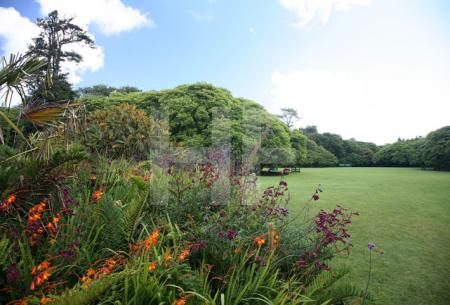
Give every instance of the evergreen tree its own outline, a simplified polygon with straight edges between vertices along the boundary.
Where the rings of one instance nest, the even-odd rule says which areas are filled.
[[[295,109],[291,108],[281,108],[282,114],[280,115],[276,115],[284,122],[285,122],[289,129],[291,129],[294,125],[294,123],[300,119],[300,118],[297,111]]]
[[[67,75],[61,72],[61,63],[65,61],[79,63],[83,59],[80,54],[64,47],[73,44],[84,44],[93,47],[94,42],[84,30],[72,22],[73,18],[64,19],[59,17],[57,11],[51,11],[47,17],[38,19],[37,24],[42,30],[38,37],[34,38],[32,43],[29,47],[28,54],[33,55],[46,60],[47,66],[42,69],[41,80],[37,79],[29,84],[32,94],[32,98],[43,98],[47,101],[55,101],[74,98],[75,94],[67,80]],[[42,82],[45,75],[48,82]]]

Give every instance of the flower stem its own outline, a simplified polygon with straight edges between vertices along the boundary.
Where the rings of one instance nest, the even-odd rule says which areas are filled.
[[[362,305],[364,305],[366,300],[367,296],[368,289],[371,277],[371,271],[372,267],[371,254],[372,250],[370,248],[369,253],[369,270],[368,277],[364,294]]]

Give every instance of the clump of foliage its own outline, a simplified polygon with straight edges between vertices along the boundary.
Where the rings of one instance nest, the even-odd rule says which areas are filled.
[[[392,166],[401,167],[414,166],[418,167],[423,165],[423,159],[421,155],[421,150],[426,140],[422,138],[415,138],[417,139],[405,140],[400,140],[392,144],[388,144],[382,147],[374,156],[374,163],[378,166]]]
[[[308,139],[307,144],[307,156],[306,161],[303,162],[302,165],[310,167],[321,167],[334,166],[338,164],[338,159],[334,155],[324,148],[322,146],[318,145],[313,141]]]
[[[89,96],[82,99],[88,110],[102,109],[127,102],[143,110],[152,117],[166,122],[169,127],[171,141],[193,149],[228,147],[231,153],[232,163],[238,166],[243,163],[242,156],[249,153],[264,134],[256,162],[268,164],[274,167],[293,162],[295,156],[290,143],[288,127],[275,116],[267,112],[263,107],[252,101],[234,97],[227,90],[204,83],[198,83],[190,85],[183,85],[170,90],[112,94],[107,97],[97,96]]]
[[[450,170],[450,126],[446,126],[430,133],[427,136],[422,147],[421,155],[423,159],[424,164],[429,167],[439,170]]]
[[[123,304],[159,304],[163,302],[170,304],[267,304],[320,304],[324,302],[339,304],[347,300],[359,300],[368,295],[350,285],[336,286],[335,282],[347,273],[347,269],[330,270],[326,263],[332,257],[339,242],[342,250],[349,246],[347,228],[351,214],[339,207],[330,213],[322,211],[312,223],[306,219],[294,234],[288,234],[288,185],[282,179],[278,185],[268,188],[260,195],[250,191],[256,180],[221,172],[213,160],[203,161],[194,166],[171,166],[165,169],[145,162],[125,161],[111,161],[101,158],[79,163],[64,178],[58,178],[58,188],[42,188],[39,198],[13,189],[2,196],[1,212],[6,221],[1,228],[3,256],[0,263],[5,275],[0,280],[0,284],[5,292],[2,301],[57,304],[92,304],[96,302],[119,301]],[[162,199],[157,194],[165,191],[168,195]],[[295,242],[293,236],[305,236]],[[311,200],[319,200],[316,193]]]
[[[307,147],[308,138],[307,137],[301,130],[292,130],[290,134],[290,140],[292,148],[294,151],[295,156],[295,160],[293,164],[295,166],[300,166],[305,163],[308,154]]]
[[[136,87],[132,86],[125,86],[118,88],[115,87],[102,84],[98,84],[100,85],[96,85],[89,87],[84,87],[77,90],[78,93],[82,96],[101,96],[106,97],[113,93],[113,92],[118,93],[124,93],[141,92],[141,90]]]
[[[98,110],[88,114],[88,126],[84,143],[91,151],[95,151],[100,154],[114,158],[125,158],[144,159],[148,157],[152,151],[158,150],[162,151],[168,140],[168,132],[165,124],[149,117],[146,113],[134,106],[123,102],[122,104],[102,110]]]
[[[377,145],[372,143],[357,141],[353,139],[345,140],[339,135],[331,133],[319,133],[316,126],[308,126],[302,130],[309,139],[333,154],[338,160],[338,164],[346,164],[354,166],[373,166],[374,163],[373,158],[378,149]]]

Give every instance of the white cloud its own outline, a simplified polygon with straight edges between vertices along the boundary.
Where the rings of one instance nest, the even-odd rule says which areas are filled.
[[[50,11],[57,10],[61,15],[74,18],[75,23],[86,28],[94,24],[102,33],[107,35],[116,34],[145,26],[154,26],[153,20],[149,18],[147,13],[144,13],[137,9],[126,5],[120,0],[79,0],[75,1],[71,0],[37,0],[41,6],[41,11],[43,15],[48,14]]]
[[[103,67],[104,59],[104,53],[102,48],[98,46],[94,48],[84,45],[76,44],[71,45],[67,45],[63,50],[71,50],[76,52],[82,56],[83,58],[82,62],[78,63],[72,62],[64,62],[61,67],[62,73],[68,73],[68,81],[74,84],[78,83],[82,81],[81,75],[87,71],[94,72],[98,70]]]
[[[323,24],[327,23],[333,11],[347,10],[353,5],[370,5],[373,0],[279,0],[282,6],[296,14],[299,20],[294,24],[299,27],[303,27],[317,19]]]
[[[322,132],[331,132],[340,134],[345,138],[353,137],[359,140],[371,141],[381,144],[395,141],[398,137],[407,138],[412,138],[449,124],[448,117],[450,110],[450,74],[413,67],[396,67],[380,64],[374,64],[370,66],[353,70],[314,70],[292,71],[287,73],[275,72],[272,76],[272,103],[269,110],[273,112],[279,112],[280,107],[295,107],[303,118],[298,125],[317,125]]]
[[[188,10],[187,12],[198,22],[211,22],[214,20],[215,16],[215,15],[214,11],[207,11],[203,12],[192,10]]]
[[[27,50],[27,46],[31,41],[32,38],[37,36],[39,30],[37,26],[27,18],[22,16],[17,10],[11,7],[9,8],[0,7],[0,41],[2,42],[0,47],[1,51],[0,53],[7,54],[14,53],[22,53]]]

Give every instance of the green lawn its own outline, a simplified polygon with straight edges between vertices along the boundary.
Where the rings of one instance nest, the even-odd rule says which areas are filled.
[[[313,203],[317,211],[322,208],[329,209],[339,204],[359,212],[360,216],[355,218],[350,228],[354,247],[351,255],[339,257],[337,263],[350,263],[354,268],[348,279],[364,288],[367,279],[368,259],[367,242],[374,242],[379,248],[384,250],[384,255],[375,255],[370,290],[377,298],[379,304],[406,305],[422,304],[426,305],[443,304],[450,305],[450,172],[439,172],[399,168],[321,168],[319,169],[303,169],[301,173],[293,173],[286,177],[292,197],[290,207],[292,213],[301,208],[310,197],[318,183],[322,184],[324,190],[319,201]],[[280,177],[261,177],[261,187],[273,185]]]

